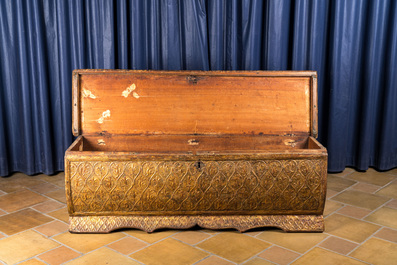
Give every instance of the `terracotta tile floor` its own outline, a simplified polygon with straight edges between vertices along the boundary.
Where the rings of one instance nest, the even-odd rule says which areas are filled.
[[[108,234],[70,234],[67,230],[68,215],[66,210],[63,179],[63,172],[53,176],[40,175],[32,177],[18,173],[6,178],[0,178],[0,262],[6,264],[165,264],[197,264],[202,265],[221,264],[306,264],[397,264],[397,169],[386,172],[378,172],[372,169],[364,173],[346,169],[343,173],[329,174],[327,200],[325,213],[326,229],[325,233],[285,233],[280,230],[269,228],[259,229],[245,233],[239,233],[232,230],[214,231],[199,228],[187,230],[164,230],[150,234],[137,230],[123,230]]]

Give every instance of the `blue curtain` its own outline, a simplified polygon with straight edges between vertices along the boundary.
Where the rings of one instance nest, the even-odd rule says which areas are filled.
[[[74,0],[0,0],[0,175],[4,176],[16,171],[32,174],[41,172],[48,174],[63,170],[63,153],[73,140],[71,133],[71,73],[73,69],[84,68],[153,69],[178,70],[184,69],[209,70],[317,70],[319,79],[319,139],[329,150],[329,171],[341,171],[348,165],[364,171],[371,166],[381,170],[397,167],[397,1],[391,0],[320,0],[316,1],[294,0],[244,1],[237,0],[197,1],[153,0],[130,1]]]

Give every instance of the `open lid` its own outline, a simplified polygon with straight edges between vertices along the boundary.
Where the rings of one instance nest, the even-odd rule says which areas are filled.
[[[124,135],[137,134],[142,135],[165,134],[213,134],[290,135],[311,135],[317,138],[317,74],[312,71],[146,71],[124,70],[74,70],[73,75],[73,135],[119,134]]]

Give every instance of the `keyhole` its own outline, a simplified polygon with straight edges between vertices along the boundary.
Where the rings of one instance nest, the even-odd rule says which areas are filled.
[[[204,168],[204,163],[200,161],[197,161],[194,166],[199,170],[203,168]]]

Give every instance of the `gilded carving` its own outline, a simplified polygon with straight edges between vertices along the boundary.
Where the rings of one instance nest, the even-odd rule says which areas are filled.
[[[315,231],[320,232],[324,230],[323,215],[316,216],[312,215],[252,215],[248,216],[244,215],[214,216],[192,216],[181,215],[177,216],[76,216],[70,217],[70,232],[101,233],[106,233],[121,228],[127,227],[140,229],[148,232],[152,232],[157,229],[164,228],[172,228],[185,229],[197,225],[203,228],[214,229],[234,228],[242,232],[253,228],[270,226],[277,227],[289,232],[294,232]]]
[[[113,212],[119,212],[125,214],[133,214],[139,212],[160,212],[165,215],[177,212],[202,213],[221,212],[239,212],[250,213],[283,214],[288,212],[313,213],[323,209],[325,182],[322,176],[326,174],[325,162],[320,159],[296,159],[294,160],[251,160],[221,161],[201,161],[198,166],[197,161],[92,161],[70,162],[70,194],[73,212],[79,214],[94,212],[97,214]]]

